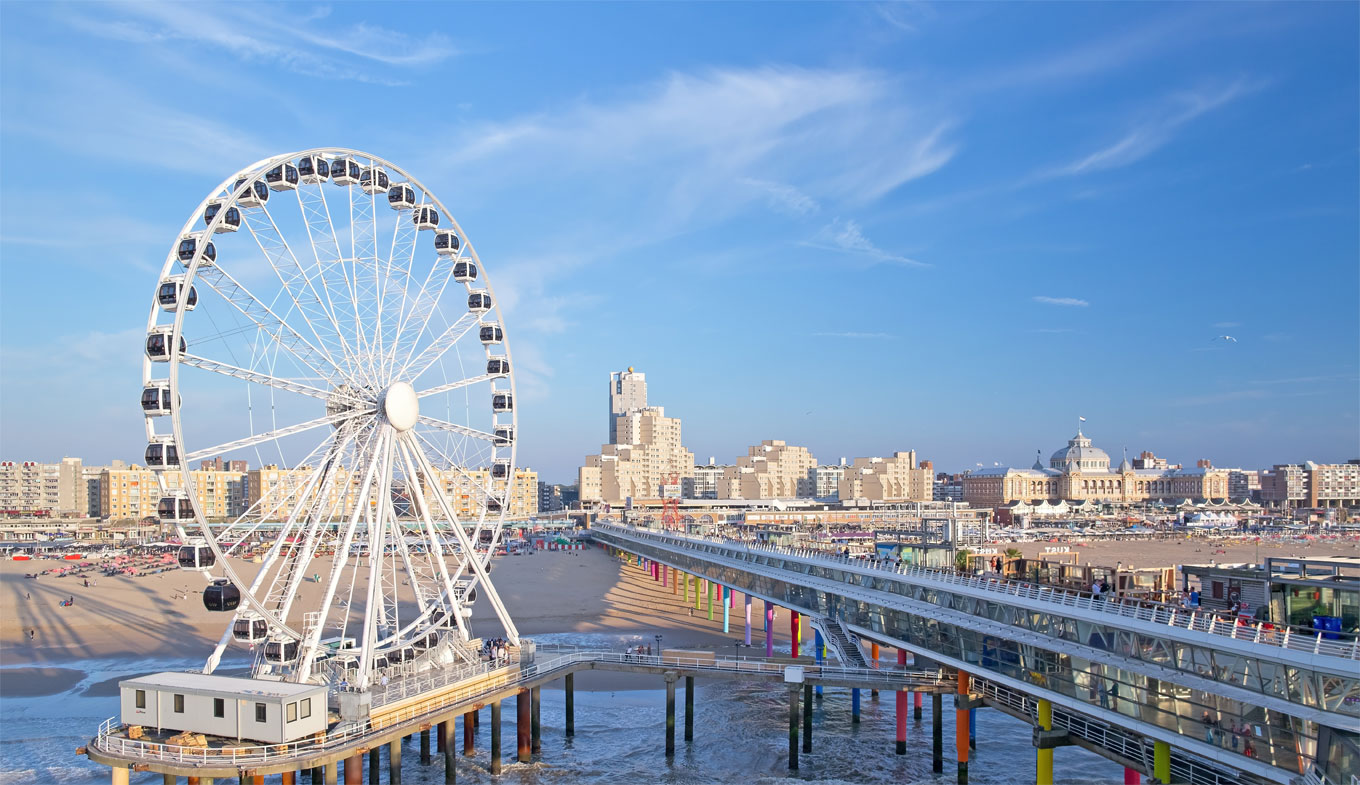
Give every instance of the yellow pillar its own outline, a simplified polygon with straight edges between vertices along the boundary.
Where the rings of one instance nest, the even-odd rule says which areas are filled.
[[[130,771],[128,767],[119,765],[114,765],[111,769],[111,779],[112,785],[129,785]]]
[[[1037,749],[1037,760],[1036,785],[1053,785],[1054,777],[1054,749]],[[1039,699],[1037,706],[1038,723],[1041,730],[1053,730],[1053,714],[1052,705],[1049,700]]]
[[[694,610],[701,610],[700,597],[700,580],[696,575],[694,578]]]
[[[1153,773],[1157,780],[1164,785],[1168,785],[1171,781],[1170,750],[1169,742],[1159,741],[1154,741],[1154,769]]]

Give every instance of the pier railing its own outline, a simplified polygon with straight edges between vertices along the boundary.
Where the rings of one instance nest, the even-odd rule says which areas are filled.
[[[101,726],[90,747],[106,754],[130,760],[206,768],[234,768],[253,767],[320,757],[355,744],[375,732],[439,713],[451,706],[474,701],[519,685],[543,679],[584,664],[607,663],[762,676],[782,675],[787,665],[743,657],[692,657],[630,654],[587,650],[566,650],[543,661],[530,664],[515,663],[473,674],[487,677],[461,688],[454,685],[428,700],[416,702],[381,716],[377,723],[368,720],[335,733],[283,744],[218,747],[188,747],[149,740],[127,738],[117,717],[108,718]],[[940,671],[854,668],[825,665],[802,665],[805,676],[845,680],[887,681],[907,686],[943,685],[948,681]]]
[[[1360,636],[1311,630],[1244,619],[1225,619],[1212,612],[1178,609],[1136,601],[1098,598],[1088,593],[1012,580],[960,575],[950,571],[849,557],[812,549],[796,548],[676,533],[661,533],[606,522],[595,526],[606,531],[616,529],[624,536],[663,542],[670,540],[683,547],[714,545],[729,550],[734,558],[753,562],[756,557],[771,554],[846,566],[968,588],[1010,597],[1051,603],[1095,613],[1148,622],[1266,646],[1360,661]]]

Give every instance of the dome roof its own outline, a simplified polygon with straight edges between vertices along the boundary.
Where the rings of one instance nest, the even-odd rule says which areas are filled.
[[[1106,452],[1093,446],[1089,438],[1080,432],[1069,441],[1068,446],[1053,453],[1050,459],[1050,467],[1056,469],[1082,471],[1108,471],[1110,467],[1110,459]]]

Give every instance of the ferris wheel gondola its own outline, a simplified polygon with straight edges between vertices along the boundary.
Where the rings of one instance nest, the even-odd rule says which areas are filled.
[[[204,608],[233,616],[204,670],[211,673],[231,642],[252,646],[256,676],[300,682],[370,684],[391,663],[417,669],[475,657],[469,646],[471,605],[479,596],[490,603],[508,638],[518,640],[517,631],[489,578],[490,559],[502,535],[515,454],[514,382],[502,314],[485,275],[476,290],[460,288],[478,278],[480,261],[458,223],[427,188],[391,162],[358,151],[325,148],[272,157],[228,176],[193,210],[166,258],[147,325],[142,402],[147,428],[146,464],[158,473],[161,519],[178,530],[183,541],[177,559],[183,569],[217,573],[203,593]],[[253,466],[248,491],[216,472],[195,473],[202,458],[247,459]],[[340,657],[334,640],[353,641]]]

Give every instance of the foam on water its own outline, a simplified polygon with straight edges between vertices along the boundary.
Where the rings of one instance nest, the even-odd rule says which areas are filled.
[[[787,769],[787,694],[782,686],[726,681],[704,684],[701,678],[696,698],[695,741],[687,746],[683,740],[683,689],[677,697],[677,755],[670,765],[664,760],[664,689],[576,693],[575,738],[564,739],[564,697],[560,690],[542,691],[542,757],[532,765],[515,764],[514,700],[507,701],[502,710],[504,775],[497,779],[489,775],[489,710],[483,710],[474,758],[461,756],[461,728],[457,735],[459,782],[511,785],[610,785],[641,781],[681,785],[739,782],[766,785],[790,781],[831,785],[874,783],[953,783],[953,708],[947,698],[944,705],[945,774],[931,773],[929,700],[921,722],[908,721],[908,755],[894,755],[894,698],[887,692],[876,702],[863,692],[861,724],[851,724],[849,690],[829,689],[814,709],[813,752],[800,754],[800,771],[790,774]],[[32,698],[0,698],[5,730],[0,741],[0,785],[57,782],[67,785],[107,784],[109,770],[75,754],[75,748],[86,743],[103,720],[118,713],[118,698],[82,695],[87,686],[125,675],[200,667],[201,660],[151,659],[139,661],[90,661],[68,664],[87,673],[80,684],[63,694]],[[1034,757],[1029,726],[993,711],[978,711],[978,749],[971,754],[970,781],[976,785],[1005,785],[1034,781]],[[1100,785],[1122,783],[1122,768],[1082,749],[1066,748],[1056,751],[1058,782],[1074,785]],[[414,785],[443,783],[442,763],[420,767],[417,743],[411,742],[404,755],[403,780]],[[631,636],[569,635],[537,637],[558,644],[622,647],[634,642]],[[144,772],[132,776],[134,785],[156,785],[161,776]],[[228,667],[240,668],[245,661],[231,661]]]

